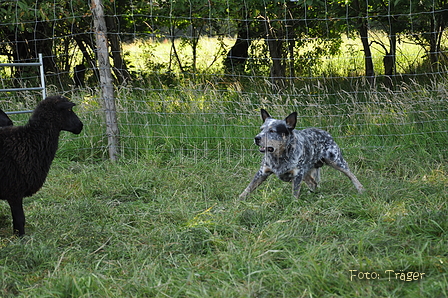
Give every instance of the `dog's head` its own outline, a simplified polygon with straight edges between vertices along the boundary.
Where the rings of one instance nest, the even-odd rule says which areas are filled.
[[[261,109],[261,115],[263,120],[263,124],[261,127],[261,132],[256,136],[254,140],[256,145],[260,147],[260,152],[265,153],[273,153],[277,155],[281,155],[285,150],[289,144],[289,142],[294,133],[293,131],[296,125],[297,121],[297,113],[295,112],[292,113],[283,120],[279,120],[272,118],[266,110]]]

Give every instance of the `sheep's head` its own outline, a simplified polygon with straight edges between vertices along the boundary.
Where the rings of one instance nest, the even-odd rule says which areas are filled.
[[[45,99],[38,104],[32,115],[30,119],[30,123],[37,122],[41,125],[43,125],[43,122],[50,124],[57,129],[71,132],[75,134],[79,134],[83,128],[83,124],[80,120],[78,116],[74,113],[72,109],[75,105],[73,102],[71,102],[66,98],[62,96],[50,96]]]
[[[6,113],[1,110],[0,111],[0,127],[11,126],[13,125],[13,123],[7,115]]]

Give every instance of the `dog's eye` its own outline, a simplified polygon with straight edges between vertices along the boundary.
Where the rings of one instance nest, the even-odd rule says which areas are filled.
[[[270,133],[274,133],[276,131],[272,128],[270,128],[269,131]]]

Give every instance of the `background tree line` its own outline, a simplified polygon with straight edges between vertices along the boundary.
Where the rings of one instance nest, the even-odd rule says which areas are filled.
[[[448,0],[423,1],[419,0],[345,0],[264,1],[254,0],[193,0],[189,1],[161,0],[134,1],[124,0],[103,0],[114,74],[117,83],[132,82],[134,76],[128,71],[127,62],[121,50],[121,44],[142,37],[162,37],[171,40],[171,58],[168,69],[175,65],[184,73],[195,73],[197,69],[198,42],[200,37],[206,35],[221,39],[230,35],[236,36],[235,43],[229,48],[223,49],[224,63],[224,73],[234,75],[243,74],[254,53],[249,50],[255,41],[264,39],[261,54],[268,58],[268,67],[263,70],[275,86],[284,87],[288,80],[297,76],[307,65],[308,59],[301,59],[298,49],[304,48],[312,41],[314,50],[307,54],[316,57],[335,54],[339,51],[343,36],[360,37],[364,54],[365,76],[371,80],[376,76],[371,53],[372,42],[369,38],[369,32],[373,30],[383,32],[387,41],[374,41],[384,49],[384,75],[392,77],[395,73],[397,44],[403,36],[421,46],[425,53],[426,69],[434,71],[445,65],[446,57],[442,42],[448,18]],[[75,78],[76,85],[82,85],[84,81],[83,75],[86,68],[95,69],[95,46],[92,34],[92,16],[88,2],[81,0],[36,1],[32,0],[7,0],[0,3],[0,33],[2,40],[0,44],[0,55],[6,56],[8,61],[19,62],[36,58],[38,53],[43,53],[45,69],[50,80],[61,83],[70,82],[74,67],[78,74]],[[187,61],[179,56],[174,42],[175,38],[182,38],[185,44],[191,47],[192,57]],[[74,55],[66,55],[73,46],[82,54],[82,62]],[[24,69],[15,68],[12,77],[22,77]]]

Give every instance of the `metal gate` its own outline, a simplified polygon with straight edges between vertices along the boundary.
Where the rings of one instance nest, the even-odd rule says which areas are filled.
[[[38,57],[39,62],[29,63],[0,63],[0,67],[6,67],[21,66],[19,67],[28,66],[38,66],[40,70],[40,80],[41,82],[40,87],[11,88],[7,89],[0,89],[0,92],[4,92],[27,91],[42,91],[42,99],[46,99],[46,94],[45,79],[43,61],[42,54],[40,53],[39,52]],[[23,111],[19,111],[5,112],[7,114],[15,114],[30,113],[33,111],[31,110],[27,110]]]

